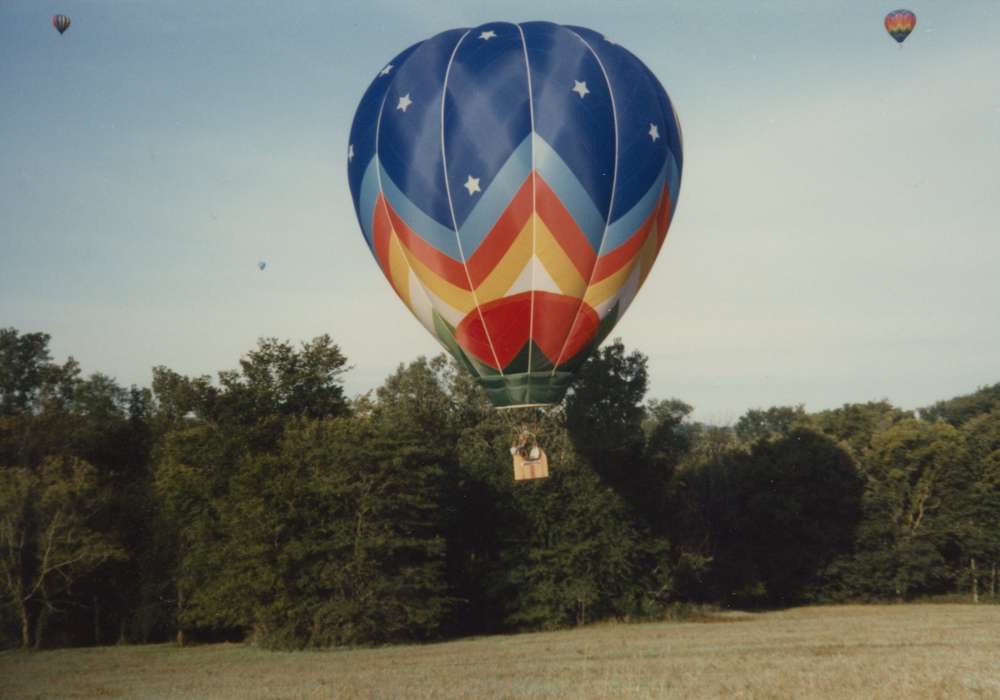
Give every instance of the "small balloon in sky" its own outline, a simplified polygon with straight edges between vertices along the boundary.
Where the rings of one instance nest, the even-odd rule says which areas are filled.
[[[902,43],[910,34],[913,30],[916,24],[916,17],[914,13],[908,10],[901,9],[890,12],[886,16],[884,22],[885,27],[887,31],[897,42]]]
[[[68,16],[60,14],[53,15],[51,22],[53,26],[60,34],[64,33],[71,23],[70,19]]]
[[[267,264],[266,261],[259,261],[257,265],[260,271],[262,271],[266,268]]]

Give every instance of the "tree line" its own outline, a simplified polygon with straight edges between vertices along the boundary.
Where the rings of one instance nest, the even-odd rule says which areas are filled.
[[[443,356],[403,364],[375,391],[350,400],[342,388],[349,360],[328,335],[297,345],[266,338],[217,378],[184,376],[165,367],[153,368],[151,387],[122,387],[105,374],[84,375],[76,361],[53,362],[48,335],[0,328],[0,646],[29,648],[175,640],[245,640],[276,649],[389,643],[568,626],[604,619],[661,619],[696,604],[760,608],[819,602],[896,600],[955,593],[995,602],[1000,551],[1000,384],[911,412],[881,400],[810,413],[795,405],[750,410],[729,427],[692,421],[688,403],[648,398],[647,357],[614,341],[588,359],[563,404],[532,419],[553,465],[548,480],[513,482],[509,449],[520,423],[490,407],[478,385]]]

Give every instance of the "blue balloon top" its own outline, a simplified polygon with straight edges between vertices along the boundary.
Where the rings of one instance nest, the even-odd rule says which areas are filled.
[[[392,59],[378,73],[359,104],[351,131],[348,155],[348,178],[363,230],[370,231],[370,202],[365,189],[380,188],[406,219],[424,221],[421,232],[432,246],[455,259],[460,258],[459,243],[474,249],[489,227],[495,207],[479,206],[479,198],[463,196],[467,190],[486,192],[495,181],[509,181],[515,188],[532,169],[541,173],[569,209],[595,248],[613,249],[616,230],[631,231],[633,222],[614,227],[663,176],[676,203],[683,163],[680,131],[670,100],[660,83],[644,64],[630,52],[589,29],[543,22],[511,23],[497,22],[446,31],[410,47]],[[365,178],[377,160],[379,184],[365,187]]]

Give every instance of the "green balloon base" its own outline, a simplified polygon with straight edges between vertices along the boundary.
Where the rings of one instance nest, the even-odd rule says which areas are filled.
[[[573,379],[573,374],[569,372],[545,372],[521,373],[476,377],[485,390],[491,403],[498,408],[507,408],[536,405],[549,405],[561,402]]]

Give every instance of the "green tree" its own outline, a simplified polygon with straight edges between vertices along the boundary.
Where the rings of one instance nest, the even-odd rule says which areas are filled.
[[[251,610],[244,599],[230,596],[230,585],[234,583],[230,575],[227,533],[222,515],[230,483],[243,450],[239,443],[229,438],[221,428],[210,424],[194,423],[171,431],[165,435],[158,451],[153,488],[158,508],[156,534],[157,558],[169,573],[172,584],[169,588],[161,587],[156,597],[172,600],[177,641],[182,644],[185,639],[184,631],[200,627],[219,629],[248,628],[252,621]]]
[[[426,442],[402,436],[369,417],[357,416],[319,422],[302,422],[288,431],[277,456],[253,460],[233,483],[231,522],[243,524],[233,540],[234,573],[242,576],[256,605],[256,631],[262,644],[283,647],[367,644],[428,639],[438,635],[449,605],[445,575],[445,543],[441,530],[439,506],[443,472]]]
[[[622,497],[599,478],[587,461],[575,452],[562,414],[557,411],[545,415],[541,427],[552,468],[548,480],[512,483],[506,435],[501,426],[486,426],[465,434],[461,448],[464,466],[471,475],[478,475],[480,489],[469,489],[483,517],[477,534],[479,547],[475,549],[482,585],[493,602],[489,608],[508,629],[545,629],[634,614],[655,614],[656,605],[662,604],[669,579],[669,552],[664,542],[651,537],[636,523],[633,509]]]
[[[439,634],[449,603],[445,566],[445,473],[455,442],[451,426],[451,402],[445,390],[450,370],[443,358],[421,359],[397,370],[376,393],[375,401],[367,396],[356,403],[353,416],[330,420],[309,420],[307,413],[287,425],[277,453],[253,455],[239,463],[220,512],[229,544],[226,601],[243,601],[243,624],[250,624],[262,645],[283,647],[316,646],[425,639]]]
[[[846,444],[855,458],[863,463],[872,446],[872,441],[875,435],[890,428],[895,424],[913,417],[912,412],[904,411],[895,407],[887,401],[847,404],[839,408],[811,414],[806,418],[812,427]]]
[[[293,417],[322,418],[343,415],[348,407],[343,391],[342,376],[348,369],[346,357],[328,335],[321,335],[297,349],[290,343],[271,338],[260,339],[257,348],[239,360],[240,369],[219,372],[220,392],[215,403],[212,419],[222,422],[247,425],[279,424],[282,419]]]
[[[977,416],[989,413],[1000,408],[1000,382],[991,386],[982,387],[973,393],[938,402],[919,410],[920,417],[928,421],[943,420],[956,427]]]
[[[628,354],[620,340],[616,340],[596,352],[582,365],[565,401],[566,425],[580,454],[587,458],[598,473],[611,479],[613,483],[620,483],[641,459],[645,440],[643,425],[646,414],[643,404],[648,384],[647,357],[636,351]]]
[[[668,488],[673,469],[689,446],[688,434],[683,424],[690,407],[677,400],[644,404],[648,380],[646,356],[637,351],[628,353],[619,339],[595,353],[583,364],[565,401],[565,424],[577,454],[585,460],[597,475],[623,498],[643,529],[650,529],[660,536],[665,535]]]
[[[174,610],[178,640],[183,642],[185,630],[250,630],[257,624],[258,599],[254,588],[239,573],[245,562],[246,527],[233,515],[249,504],[242,502],[252,491],[237,488],[254,470],[278,454],[285,428],[303,419],[320,419],[344,415],[350,410],[343,394],[342,379],[347,359],[327,335],[297,347],[272,339],[261,339],[257,347],[240,360],[240,369],[220,372],[218,387],[211,384],[207,377],[187,378],[161,367],[154,370],[153,391],[157,413],[153,421],[162,436],[157,452],[154,491],[160,505],[159,550],[173,562],[165,564],[172,573]]]
[[[944,422],[931,423],[909,418],[874,434],[865,464],[867,480],[864,499],[864,518],[859,528],[855,554],[848,562],[838,562],[836,568],[845,590],[866,597],[894,597],[901,601],[917,593],[943,592],[953,577],[943,553],[947,539],[955,533],[956,521],[952,515],[960,497],[954,489],[955,475],[961,472],[964,459],[962,435],[954,428]]]
[[[506,623],[518,629],[545,629],[585,623],[613,616],[622,617],[632,614],[650,614],[668,593],[669,550],[664,543],[657,549],[635,525],[627,505],[618,494],[601,483],[594,473],[578,461],[564,460],[546,482],[537,488],[533,485],[516,495],[520,523],[505,532],[505,538],[517,538],[501,551],[502,583],[507,601]]]
[[[750,443],[758,440],[787,435],[797,424],[801,424],[805,416],[803,404],[792,407],[786,406],[763,409],[751,409],[739,418],[734,428],[737,437],[744,442]]]
[[[52,363],[48,348],[50,335],[42,333],[21,334],[14,328],[0,329],[0,416],[10,416],[30,413],[45,396],[58,386],[63,378],[58,367]]]
[[[459,369],[442,354],[430,360],[421,357],[407,366],[401,365],[376,391],[377,400],[373,406],[377,419],[386,429],[408,437],[424,439],[430,443],[437,443],[442,449],[453,450],[457,435],[465,426],[457,403],[449,393],[456,380],[454,375]]]
[[[453,469],[458,415],[446,388],[455,380],[445,359],[420,360],[398,370],[373,397],[362,397],[350,408],[339,385],[346,360],[325,336],[296,351],[288,345],[265,340],[241,362],[241,371],[221,374],[219,389],[160,370],[154,382],[170,412],[157,466],[156,491],[161,504],[165,547],[173,552],[178,628],[190,630],[241,630],[268,646],[293,647],[424,639],[440,634],[450,602],[446,569],[447,472]]]
[[[677,544],[688,558],[703,564],[710,561],[704,590],[685,589],[686,594],[701,600],[717,600],[740,605],[790,605],[807,598],[816,585],[821,571],[839,554],[849,550],[860,513],[860,504],[863,482],[851,456],[827,436],[800,427],[781,438],[757,441],[750,450],[732,449],[711,460],[695,464],[679,473],[679,504]]]
[[[65,601],[75,583],[109,559],[124,558],[125,552],[110,535],[94,528],[92,521],[111,495],[99,487],[94,468],[80,459],[55,457],[47,459],[38,471],[17,467],[0,469],[0,586],[5,600],[15,611],[20,623],[21,647],[42,646],[47,617]]]
[[[642,425],[645,435],[645,461],[668,480],[675,469],[691,450],[694,440],[690,424],[686,421],[694,408],[678,399],[654,400],[647,402],[646,415]]]
[[[160,436],[172,429],[191,421],[206,420],[215,417],[215,403],[219,395],[219,389],[212,385],[210,377],[205,375],[193,378],[182,375],[163,366],[153,367],[152,389],[154,430]]]
[[[64,620],[63,628],[77,640],[87,639],[98,644],[117,636],[122,642],[128,638],[142,607],[143,563],[151,538],[150,495],[152,435],[150,423],[151,397],[149,391],[136,388],[124,389],[111,378],[101,374],[93,374],[77,383],[70,404],[66,422],[71,432],[69,451],[94,467],[100,487],[111,494],[93,522],[102,532],[113,533],[128,556],[107,562],[75,586],[76,605],[70,619]]]
[[[45,457],[54,454],[64,454],[71,451],[73,432],[71,406],[73,395],[80,381],[78,364],[71,358],[61,366],[52,362],[48,347],[50,336],[43,333],[20,334],[13,328],[0,329],[0,464],[25,467],[37,467]]]
[[[968,448],[967,457],[971,472],[963,516],[968,529],[967,553],[971,560],[978,560],[982,566],[980,573],[987,578],[991,597],[996,595],[998,572],[1000,565],[1000,409],[995,409],[990,412],[978,415],[966,421],[962,426]]]
[[[148,392],[135,388],[124,390],[111,378],[97,373],[82,379],[79,366],[71,359],[61,365],[52,362],[48,349],[49,335],[41,333],[20,334],[15,329],[0,330],[0,463],[28,469],[38,478],[46,461],[61,459],[80,459],[92,467],[99,492],[110,494],[91,515],[90,528],[113,537],[128,555],[114,558],[78,577],[62,602],[56,618],[54,608],[47,608],[43,619],[59,622],[57,643],[100,642],[108,629],[122,628],[138,604],[135,565],[147,534],[144,503],[152,438],[148,424]]]

